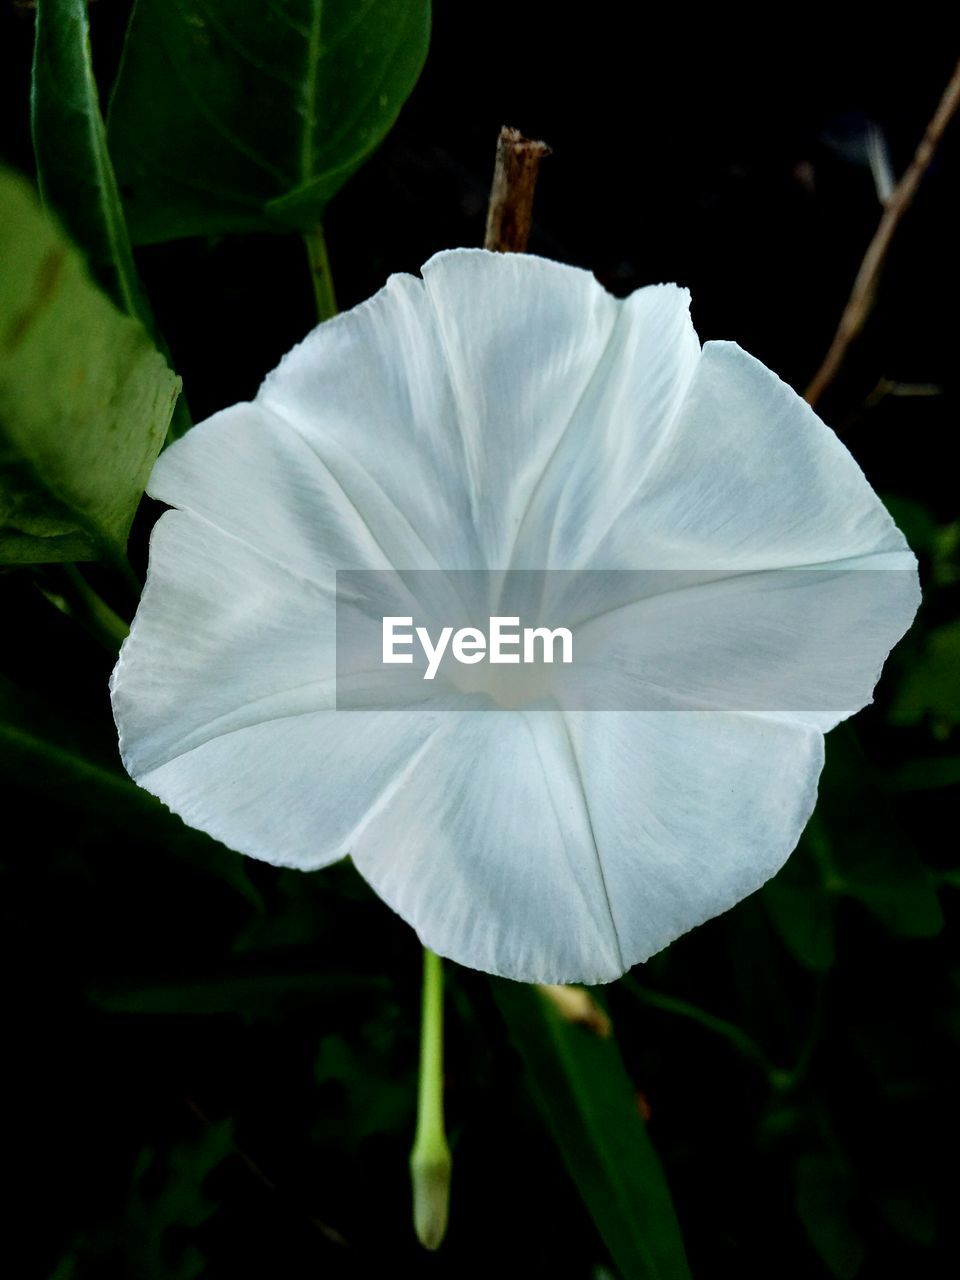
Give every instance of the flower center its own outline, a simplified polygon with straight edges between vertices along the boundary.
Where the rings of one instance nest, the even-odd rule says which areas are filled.
[[[485,695],[501,708],[516,709],[549,699],[553,696],[552,668],[542,662],[518,665],[500,665],[486,661],[472,666],[452,664],[445,673],[452,687],[464,693]]]

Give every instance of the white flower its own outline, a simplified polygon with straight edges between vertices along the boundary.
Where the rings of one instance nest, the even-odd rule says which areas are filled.
[[[618,302],[585,272],[534,257],[459,250],[434,256],[418,278],[395,275],[372,300],[316,328],[265,381],[255,400],[218,413],[160,456],[148,492],[170,506],[153,531],[147,587],[111,684],[123,760],[132,776],[184,818],[234,849],[278,865],[315,869],[349,854],[362,875],[435,951],[472,967],[529,981],[607,981],[755,890],[785,862],[814,806],[825,730],[869,701],[884,656],[909,625],[919,598],[913,555],[846,448],[789,387],[733,343],[698,344],[683,289],[650,286]],[[722,571],[735,577],[664,598],[646,589],[636,617],[645,687],[662,692],[664,709],[630,702],[637,672],[616,675],[616,646],[604,632],[597,642],[614,672],[605,703],[544,711],[502,697],[484,713],[456,681],[378,709],[336,710],[334,576],[336,569]],[[777,690],[794,659],[824,676],[824,706],[736,705],[746,673],[770,667]],[[828,593],[840,573],[883,568],[869,602],[838,610]],[[765,603],[764,622],[739,608],[745,597]],[[831,569],[792,577],[787,591],[781,570]],[[715,698],[717,681],[733,689],[732,701]]]

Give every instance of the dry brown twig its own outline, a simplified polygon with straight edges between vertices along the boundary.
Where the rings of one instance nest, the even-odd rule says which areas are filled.
[[[960,106],[960,61],[959,61],[909,166],[900,179],[887,201],[877,229],[866,251],[836,332],[824,360],[805,392],[807,402],[816,405],[841,368],[850,346],[861,332],[872,309],[880,276],[896,229],[912,202],[948,125]]]
[[[494,174],[489,201],[484,247],[492,251],[523,253],[526,248],[530,231],[534,193],[541,160],[551,152],[544,142],[527,139],[516,129],[503,126],[498,139]]]

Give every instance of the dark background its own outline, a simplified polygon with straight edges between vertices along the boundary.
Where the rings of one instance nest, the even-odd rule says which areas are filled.
[[[145,1277],[423,1274],[594,1277],[607,1255],[535,1112],[483,976],[454,970],[449,981],[448,1108],[456,1167],[449,1241],[435,1258],[420,1252],[410,1230],[406,1166],[415,1088],[419,954],[415,938],[346,866],[307,877],[247,862],[170,828],[146,836],[108,780],[117,764],[106,693],[111,657],[50,607],[27,572],[4,578],[0,669],[32,700],[82,725],[52,735],[103,762],[103,775],[61,771],[53,784],[16,761],[2,791],[5,834],[6,1058],[14,1073],[1,1104],[18,1134],[5,1144],[7,1172],[23,1198],[0,1245],[11,1276]],[[956,668],[936,669],[910,703],[934,631],[957,616],[957,494],[960,123],[954,123],[893,246],[872,320],[821,409],[886,498],[921,556],[927,596],[918,624],[889,664],[874,705],[855,722],[866,766],[848,736],[831,753],[839,814],[832,836],[840,873],[809,835],[776,885],[685,938],[604,995],[671,1184],[695,1277],[945,1276],[956,1271],[955,1177],[958,1010],[956,790],[931,786],[932,766],[958,756]],[[884,129],[896,174],[904,169],[949,77],[959,45],[947,26],[813,23],[704,22],[686,10],[672,24],[626,29],[627,5],[489,7],[439,0],[427,69],[385,146],[332,203],[326,227],[340,305],[347,308],[443,247],[481,243],[496,133],[503,122],[548,141],[530,250],[591,269],[617,294],[663,279],[689,285],[700,338],[734,338],[801,390],[820,362],[881,209],[862,152],[867,120]],[[296,238],[261,236],[175,243],[139,251],[138,262],[197,418],[253,394],[261,378],[314,321],[304,250]],[[28,172],[29,7],[4,3],[0,28],[0,111],[5,159]],[[111,83],[127,5],[101,0],[90,9],[101,85]],[[745,1031],[769,1064],[702,1021],[703,1009]],[[139,566],[154,511],[144,510],[134,534]],[[937,882],[946,926],[918,888]],[[884,846],[874,867],[864,845]]]

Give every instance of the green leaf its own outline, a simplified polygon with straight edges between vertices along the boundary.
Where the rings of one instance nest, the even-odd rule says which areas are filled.
[[[948,728],[960,723],[960,621],[955,621],[941,626],[930,632],[923,651],[905,677],[891,711],[891,719],[895,724],[916,725],[928,716],[934,723]]]
[[[427,52],[430,27],[430,0],[200,0],[137,0],[110,111],[109,138],[135,242],[145,243],[198,234],[295,228],[306,231],[320,223],[326,204],[385,137],[417,80]]]
[[[841,896],[857,900],[892,933],[908,937],[930,937],[940,932],[944,920],[937,896],[937,879],[921,858],[908,833],[899,825],[880,777],[863,754],[853,727],[844,724],[830,733],[817,807],[795,853],[761,892],[766,909],[787,947],[806,968],[823,972],[834,963],[835,905]]]
[[[90,280],[83,261],[22,180],[0,170],[0,397],[0,563],[33,563],[100,558],[123,560],[129,529],[151,469],[165,436],[180,385],[140,323],[120,313]]]
[[[822,863],[827,839],[819,815],[815,813],[802,836],[798,847],[774,878],[765,884],[762,891],[762,900],[774,926],[787,948],[803,966],[815,972],[827,972],[835,962],[835,914],[836,896],[825,887]]]
[[[402,1015],[395,1007],[387,1006],[348,1036],[337,1033],[326,1034],[321,1038],[314,1064],[314,1080],[322,1091],[320,1129],[326,1139],[335,1134],[350,1147],[372,1135],[407,1135],[413,1125],[417,1090],[416,1059]]]
[[[883,499],[884,504],[913,551],[918,554],[932,555],[935,549],[937,534],[937,524],[929,508],[914,500],[896,495],[884,494]]]
[[[207,1183],[210,1175],[234,1153],[233,1123],[226,1120],[209,1126],[195,1142],[176,1144],[163,1159],[148,1147],[142,1151],[135,1170],[123,1226],[122,1238],[131,1274],[150,1280],[193,1280],[206,1272],[205,1258],[193,1240],[193,1233],[217,1211],[217,1202],[209,1195]]]
[[[888,775],[888,783],[893,791],[906,793],[960,786],[960,756],[953,755],[941,757],[923,757],[905,761]]]
[[[117,306],[138,319],[152,332],[153,320],[138,280],[118,189],[108,152],[91,57],[86,0],[36,0],[36,29],[31,96],[31,120],[39,190],[45,205],[56,214],[75,243],[85,250],[92,273]]]
[[[944,922],[937,897],[935,877],[921,858],[913,842],[898,822],[879,778],[864,755],[852,726],[844,725],[833,731],[828,739],[826,764],[822,777],[817,812],[824,838],[822,853],[827,889],[856,899],[892,933],[910,937],[930,937],[940,932]]]
[[[928,1248],[934,1243],[937,1232],[937,1216],[934,1201],[926,1187],[907,1183],[882,1191],[878,1197],[880,1209],[889,1225],[906,1239]]]
[[[524,1060],[531,1090],[569,1171],[624,1280],[678,1280],[690,1277],[667,1183],[637,1106],[634,1090],[614,1040],[563,1020],[550,1003],[533,987],[494,978],[493,990],[514,1042]]]
[[[839,1157],[812,1155],[798,1159],[795,1171],[797,1212],[811,1242],[831,1274],[839,1280],[853,1280],[862,1267],[864,1256],[863,1242],[850,1221],[849,1204],[851,1191],[849,1168]]]
[[[72,1252],[62,1257],[54,1270],[49,1277],[49,1280],[72,1280],[76,1273],[78,1263],[76,1257]]]
[[[56,215],[75,243],[85,252],[90,271],[119,308],[142,322],[172,368],[171,356],[159,331],[137,273],[113,166],[109,155],[92,62],[86,0],[37,0],[36,27],[31,92],[31,121],[39,190],[45,206]],[[182,394],[176,402],[170,434],[175,438],[185,433],[192,423]]]

